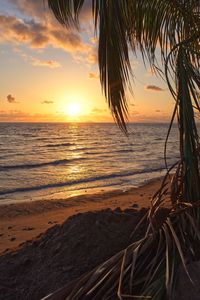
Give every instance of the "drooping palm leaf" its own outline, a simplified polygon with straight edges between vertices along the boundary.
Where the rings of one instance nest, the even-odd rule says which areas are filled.
[[[199,0],[182,1],[175,0],[125,0],[111,0],[107,1],[103,0],[92,0],[91,11],[92,9],[96,28],[99,33],[99,63],[101,83],[110,108],[116,120],[121,127],[125,129],[125,121],[127,118],[127,106],[126,89],[129,84],[131,67],[129,58],[128,47],[130,46],[134,52],[139,48],[142,53],[143,57],[149,61],[152,65],[156,63],[155,57],[156,49],[160,47],[161,54],[165,60],[169,52],[176,44],[185,39],[194,35],[198,36],[200,24],[199,9]],[[79,15],[85,1],[83,0],[48,0],[49,6],[60,23],[67,26],[78,26]],[[199,52],[199,39],[192,43],[194,60],[196,60],[195,52]]]

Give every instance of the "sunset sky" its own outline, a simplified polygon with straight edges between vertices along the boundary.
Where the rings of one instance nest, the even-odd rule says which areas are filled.
[[[0,102],[0,121],[28,121],[32,122],[57,121],[68,122],[72,121],[87,122],[109,122],[113,120],[102,92],[99,80],[97,58],[97,51],[98,43],[93,32],[94,28],[91,17],[89,4],[85,6],[81,19],[81,34],[73,29],[64,29],[55,19],[41,0],[0,0]],[[173,101],[167,90],[166,83],[151,73],[149,67],[144,68],[140,55],[131,58],[135,77],[133,85],[134,97],[130,96],[130,102],[129,109],[131,122],[156,122],[169,121],[173,108]]]

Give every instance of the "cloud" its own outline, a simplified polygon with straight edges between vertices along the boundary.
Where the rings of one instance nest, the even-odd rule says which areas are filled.
[[[94,114],[99,113],[104,113],[108,111],[105,109],[100,109],[95,107],[94,109],[93,107],[92,113],[96,113]]]
[[[23,14],[25,13],[26,15],[33,16],[40,19],[46,17],[44,18],[48,18],[51,14],[49,10],[47,0],[40,1],[32,0],[8,0],[8,2],[10,2],[12,4]],[[89,20],[91,19],[92,15],[92,4],[91,0],[85,0],[84,3],[82,10],[81,16],[81,20],[83,18],[84,21]]]
[[[33,48],[44,48],[50,46],[63,49],[70,52],[77,51],[86,51],[87,47],[81,39],[80,35],[73,31],[69,29],[68,30],[61,27],[52,23],[42,24],[44,23],[33,20],[19,19],[13,16],[8,16],[0,15],[0,23],[1,41],[5,41],[18,44],[22,43],[27,45]]]
[[[53,104],[55,102],[50,100],[46,100],[41,102],[43,104]]]
[[[89,78],[92,79],[99,79],[99,74],[92,72],[89,73]]]
[[[98,62],[98,52],[97,47],[91,47],[90,51],[88,55],[88,59],[87,57],[89,63],[92,64],[97,64]]]
[[[141,113],[137,111],[133,111],[131,112],[132,116],[139,115]]]
[[[60,63],[54,60],[42,60],[34,58],[32,58],[31,61],[32,65],[37,66],[41,66],[53,68],[57,68],[61,67]]]
[[[155,85],[148,85],[144,87],[146,88],[144,89],[148,90],[157,91],[155,92],[159,91],[157,92],[161,91],[164,91],[164,89],[159,87]]]
[[[56,114],[46,114],[36,113],[32,114],[27,112],[25,112],[18,110],[11,110],[7,111],[1,110],[0,113],[0,120],[4,122],[53,122],[66,121],[66,115]]]
[[[48,9],[46,0],[43,2],[44,1],[26,0],[8,0],[8,2],[9,2],[15,6],[15,8],[23,14],[25,14],[29,16],[33,16],[34,15],[35,17],[40,19],[46,15],[45,11]]]
[[[31,48],[41,49],[42,48],[52,47],[64,50],[72,54],[73,58],[76,59],[83,55],[86,62],[92,64],[97,62],[97,53],[96,46],[92,42],[88,43],[84,42],[80,34],[74,28],[65,28],[60,25],[50,11],[47,4],[44,5],[44,1],[26,0],[9,0],[15,7],[16,11],[20,12],[20,18],[18,17],[7,15],[0,15],[0,42],[8,42],[12,44],[19,45],[23,44]],[[91,1],[87,1],[83,11],[83,16],[87,27],[87,18],[89,21],[88,13],[91,9]]]
[[[171,117],[170,114],[169,114],[162,112],[159,114],[151,113],[153,114],[145,114],[136,111],[130,115],[130,122],[134,122],[151,123],[166,122],[170,122],[169,121]]]
[[[7,101],[10,103],[20,103],[15,100],[15,96],[14,98],[10,93],[7,97]]]
[[[15,53],[16,52],[19,55],[26,61],[30,63],[34,66],[41,66],[53,68],[57,68],[61,67],[61,65],[58,61],[51,59],[49,59],[45,60],[41,59],[28,55],[20,49],[17,47],[13,49]]]

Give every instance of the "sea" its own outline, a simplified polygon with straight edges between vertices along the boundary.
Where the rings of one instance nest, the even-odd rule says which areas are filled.
[[[109,191],[118,189],[125,191],[131,188],[140,186],[153,179],[163,176],[166,172],[164,157],[164,146],[169,124],[140,124],[133,123],[128,125],[128,135],[125,135],[114,123],[91,123],[87,124],[79,123],[0,123],[0,204],[40,200],[66,199],[71,196]],[[178,128],[174,124],[167,145],[167,164],[171,167],[179,158]]]

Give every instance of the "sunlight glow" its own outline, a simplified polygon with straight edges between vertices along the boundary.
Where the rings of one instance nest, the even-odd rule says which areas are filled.
[[[81,111],[81,107],[79,103],[72,102],[74,103],[69,103],[66,109],[66,114],[69,116],[73,116],[71,117],[75,116],[79,116]]]

